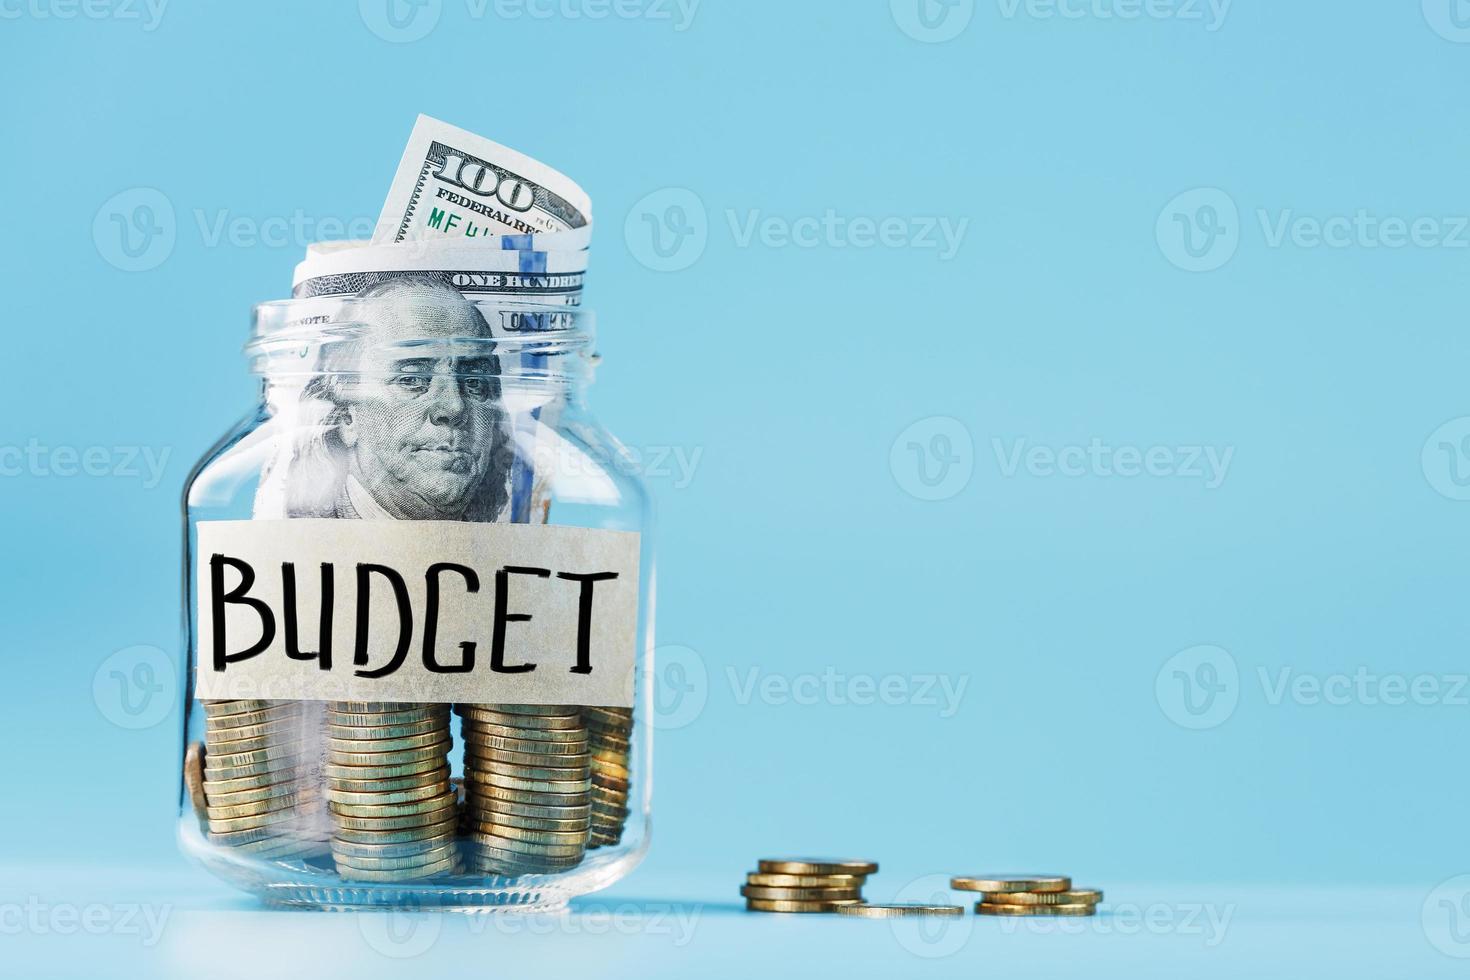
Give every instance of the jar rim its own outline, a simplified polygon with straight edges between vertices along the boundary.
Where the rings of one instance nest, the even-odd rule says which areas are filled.
[[[244,349],[256,372],[271,375],[332,373],[331,355],[349,345],[404,352],[404,356],[495,357],[501,373],[519,373],[530,368],[528,376],[573,375],[594,359],[595,317],[592,310],[579,306],[525,302],[496,298],[470,298],[442,289],[426,305],[419,296],[416,305],[375,305],[374,297],[354,296],[297,298],[262,302],[253,306],[251,335]]]

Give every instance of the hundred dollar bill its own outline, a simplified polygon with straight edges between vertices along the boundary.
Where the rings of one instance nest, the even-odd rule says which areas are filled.
[[[313,243],[293,274],[293,315],[304,325],[336,322],[345,312],[332,301],[426,290],[444,303],[451,290],[473,305],[489,337],[567,328],[556,314],[515,310],[517,304],[573,308],[581,302],[592,225],[590,199],[575,182],[536,160],[426,116],[418,117],[372,240]],[[510,455],[504,475],[508,492],[501,518],[522,523],[544,510],[551,472],[537,472],[535,448],[553,434],[562,408],[559,393],[542,393],[539,401],[519,390],[506,391],[504,428],[518,451]],[[257,501],[258,516],[295,514],[287,502],[292,494],[310,493],[316,483],[304,461],[321,455],[291,451],[263,482]],[[540,369],[546,354],[518,353],[519,368]],[[297,407],[304,417],[323,408],[315,398]],[[327,307],[301,307],[301,299],[320,299]]]
[[[585,328],[583,310],[470,299],[453,288],[417,277],[399,277],[352,296],[307,299],[256,307],[261,356],[289,362],[287,378],[269,392],[271,411],[290,421],[275,444],[258,447],[268,455],[255,497],[254,518],[266,520],[305,516],[388,515],[418,519],[494,519],[523,523],[544,510],[552,472],[536,473],[537,446],[554,436],[564,397],[555,386],[515,382],[527,370],[533,378],[549,358],[513,342]],[[489,398],[466,398],[456,411],[443,411],[440,388],[392,389],[385,373],[396,356],[424,374],[482,370],[499,379]],[[462,360],[490,358],[481,368],[461,367]],[[404,355],[389,353],[400,347],[413,349]],[[471,337],[493,343],[468,344]]]
[[[462,248],[467,245],[490,249],[547,252],[585,250],[590,246],[591,224],[578,229],[562,232],[526,234],[507,234],[478,237],[469,242],[457,238],[429,239],[418,242],[397,243],[405,254],[412,254],[409,249],[417,248],[429,252],[444,249]],[[329,240],[307,243],[306,259],[367,247],[373,244],[369,239],[346,239],[342,240]]]
[[[460,242],[429,247],[421,243],[374,245],[337,249],[320,249],[298,264],[293,275],[292,295],[298,298],[353,295],[387,281],[408,276],[453,287],[470,299],[493,297],[552,305],[577,305],[583,287],[589,251],[514,251]]]
[[[440,238],[476,238],[487,235],[519,235],[561,232],[584,228],[591,224],[591,203],[586,193],[571,179],[540,162],[507,147],[425,115],[418,116],[372,237],[376,245]]]

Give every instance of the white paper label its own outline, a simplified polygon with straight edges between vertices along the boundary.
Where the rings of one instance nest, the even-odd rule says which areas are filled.
[[[632,707],[639,580],[639,535],[633,532],[505,523],[292,519],[261,521],[208,521],[197,524],[196,577],[198,650],[195,695],[204,699],[252,698],[450,703],[576,704]]]

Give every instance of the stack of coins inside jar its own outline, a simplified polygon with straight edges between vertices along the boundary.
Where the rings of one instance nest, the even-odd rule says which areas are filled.
[[[302,703],[258,700],[204,701],[204,742],[191,745],[186,756],[186,781],[209,842],[262,858],[300,861],[326,856],[321,793],[310,772],[310,713]]]
[[[209,840],[252,856],[333,868],[342,878],[362,882],[405,882],[459,874],[496,875],[549,874],[576,868],[592,848],[620,843],[628,820],[633,709],[570,705],[468,704],[450,705],[389,702],[336,702],[205,701],[206,738],[188,747],[185,781]],[[464,756],[462,779],[452,777],[453,715],[459,715]]]

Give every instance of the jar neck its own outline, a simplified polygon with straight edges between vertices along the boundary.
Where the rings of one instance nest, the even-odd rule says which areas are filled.
[[[389,298],[373,302],[360,299],[295,300],[257,306],[254,336],[246,349],[253,370],[264,378],[268,397],[280,390],[334,392],[390,389],[404,397],[459,395],[468,400],[492,397],[530,404],[550,402],[581,404],[596,361],[590,311],[573,307],[552,308],[468,300],[452,295],[433,294],[431,303],[418,295],[396,305]]]
[[[591,371],[569,376],[564,373],[552,374],[540,368],[533,372],[476,373],[454,368],[427,369],[417,364],[400,371],[381,373],[320,372],[266,372],[261,375],[261,397],[274,414],[289,413],[324,419],[337,418],[357,407],[364,411],[417,411],[428,417],[452,420],[488,405],[510,416],[533,415],[548,409],[563,413],[585,411]]]

